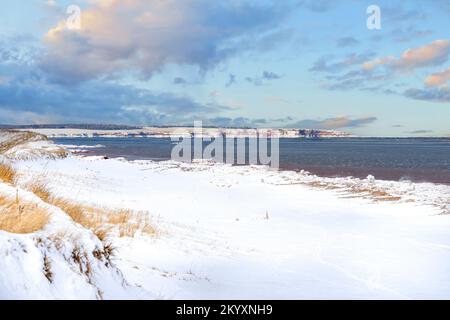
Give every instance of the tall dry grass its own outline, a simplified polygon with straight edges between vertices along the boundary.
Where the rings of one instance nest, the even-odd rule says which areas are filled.
[[[10,198],[11,197],[0,196],[0,229],[7,232],[20,234],[33,233],[42,229],[49,222],[49,213],[44,209],[39,207],[35,204],[20,201],[18,193],[14,199]],[[12,166],[4,162],[0,162],[0,181],[10,184],[15,184],[16,172]]]
[[[13,184],[14,184],[16,176],[16,172],[12,166],[4,162],[0,162],[0,180],[6,183]]]
[[[118,226],[119,237],[133,237],[139,232],[143,234],[150,235],[156,234],[156,230],[152,224],[149,217],[148,213],[142,212],[134,212],[127,210],[119,210],[112,213],[108,215],[107,220],[107,224],[111,226]]]
[[[72,201],[53,196],[46,186],[41,183],[34,183],[28,187],[34,194],[40,197],[43,201],[59,208],[71,217],[73,221],[94,232],[99,239],[103,241],[113,234],[117,234],[120,237],[135,237],[138,233],[148,235],[156,235],[156,230],[152,224],[148,213],[142,212],[135,212],[128,210],[108,210],[101,208],[90,206],[82,205]]]
[[[44,184],[40,182],[36,182],[29,184],[27,189],[32,192],[42,200],[48,204],[51,198],[51,194],[48,190],[45,184]]]
[[[49,215],[47,211],[34,204],[23,202],[25,203],[20,202],[18,198],[14,199],[11,199],[7,197],[0,196],[0,230],[12,233],[23,234],[33,233],[42,229],[49,221]]]

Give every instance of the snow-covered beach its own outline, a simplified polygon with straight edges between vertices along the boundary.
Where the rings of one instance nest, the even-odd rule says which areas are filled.
[[[376,1],[296,0],[43,0],[25,1],[3,0],[0,15],[0,306],[10,304],[15,313],[22,311],[17,300],[85,300],[101,309],[98,314],[105,318],[107,311],[127,318],[138,313],[134,305],[142,306],[144,317],[191,318],[283,317],[304,316],[308,307],[317,315],[327,310],[335,316],[342,305],[346,315],[384,313],[382,300],[450,300],[450,0],[380,0]],[[82,317],[96,314],[84,308],[68,306],[60,315],[82,313]],[[361,314],[348,300],[370,300]],[[141,301],[130,307],[107,300]],[[402,316],[405,310],[419,314],[414,308],[402,306]],[[331,300],[329,309],[316,301]],[[37,315],[43,308],[29,308]]]
[[[1,191],[40,203],[25,187],[35,180],[45,184],[51,193],[84,205],[115,209],[125,209],[147,214],[157,233],[150,235],[138,233],[133,237],[111,236],[109,240],[116,249],[108,264],[102,257],[86,255],[87,266],[92,269],[88,274],[74,264],[70,237],[62,237],[63,249],[50,243],[46,246],[36,244],[36,238],[50,239],[57,233],[74,234],[87,252],[96,252],[102,245],[93,233],[74,222],[60,210],[50,205],[44,205],[53,212],[51,221],[43,229],[32,234],[18,235],[0,231],[1,254],[0,296],[4,298],[165,299],[360,299],[417,299],[450,298],[450,219],[449,213],[450,187],[425,183],[378,181],[370,177],[366,179],[340,178],[319,178],[304,172],[274,171],[262,166],[247,166],[237,167],[209,162],[181,163],[170,161],[159,162],[72,156],[61,159],[39,159],[14,161],[18,176],[16,187],[1,183]],[[48,280],[41,259],[51,262],[52,281]]]

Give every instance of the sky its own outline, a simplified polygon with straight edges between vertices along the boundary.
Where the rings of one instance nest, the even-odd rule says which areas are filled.
[[[98,123],[140,125],[190,125],[199,120],[209,126],[307,128],[340,130],[363,136],[450,136],[450,0],[369,0],[288,0],[284,1],[254,0],[37,0],[23,1],[3,0],[0,16],[0,124]],[[371,9],[367,10],[372,4],[380,9],[379,21]],[[368,20],[380,22],[379,28],[368,28]]]

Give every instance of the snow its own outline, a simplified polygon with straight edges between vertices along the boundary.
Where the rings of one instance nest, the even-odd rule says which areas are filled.
[[[60,144],[60,146],[65,148],[68,149],[89,149],[104,148],[105,146],[100,144],[94,145],[68,145]]]
[[[29,180],[45,177],[48,188],[58,195],[84,203],[113,208],[126,208],[149,213],[158,232],[157,237],[113,238],[117,253],[113,263],[129,286],[120,286],[109,269],[99,269],[95,282],[104,293],[104,298],[115,298],[121,294],[135,298],[190,299],[310,299],[349,298],[356,299],[379,298],[389,299],[408,298],[415,299],[450,298],[450,218],[447,214],[450,196],[450,186],[404,182],[377,181],[373,176],[366,179],[342,178],[320,178],[304,172],[280,172],[257,166],[236,167],[208,162],[186,164],[169,161],[159,162],[70,156],[65,159],[16,162],[20,174],[19,185],[25,185]],[[94,291],[73,280],[79,277],[70,273],[61,257],[61,270],[57,271],[57,283],[50,289],[34,281],[33,272],[18,271],[36,265],[42,254],[33,249],[14,260],[0,260],[0,296],[12,298],[19,296],[66,298],[70,297],[97,298]],[[0,233],[0,243],[5,243],[22,237]],[[2,245],[0,255],[5,257],[15,244]],[[10,292],[18,286],[27,286],[26,290]],[[22,241],[27,247],[33,247],[26,236]],[[86,246],[96,239],[85,237]],[[69,222],[53,224],[61,228]],[[11,274],[16,274],[14,282],[9,280]]]
[[[139,289],[128,284],[123,277],[119,269],[104,258],[95,258],[93,254],[94,250],[102,250],[103,245],[94,234],[75,223],[63,212],[59,209],[43,202],[31,192],[0,183],[0,194],[14,199],[16,195],[23,201],[28,201],[46,208],[50,214],[50,222],[43,230],[30,234],[16,234],[0,231],[0,299],[130,299],[140,295]],[[46,277],[45,268],[45,261],[48,261],[51,277],[51,281]],[[77,262],[73,255],[78,250],[83,262]]]

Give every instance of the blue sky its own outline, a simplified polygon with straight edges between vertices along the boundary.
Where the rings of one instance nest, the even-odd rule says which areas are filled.
[[[82,1],[38,0],[23,2],[4,0],[0,17],[0,123],[17,124],[44,123],[113,123],[147,125],[192,124],[194,120],[203,120],[205,124],[222,126],[291,127],[305,127],[343,130],[366,136],[426,136],[449,135],[450,105],[450,3],[446,0],[372,1],[359,0],[231,1],[173,0],[86,0]],[[381,30],[369,30],[366,25],[368,5],[377,4],[381,10]],[[81,7],[81,29],[67,29],[67,8],[70,4]]]

